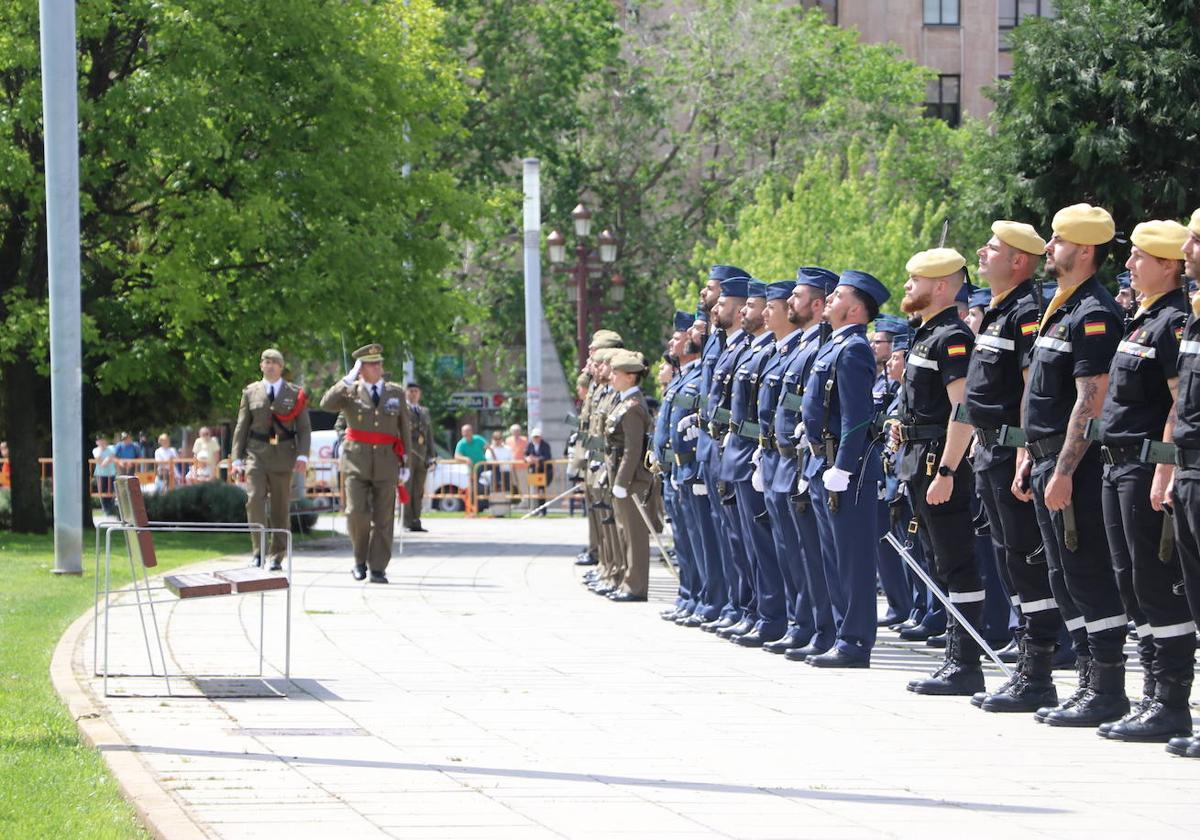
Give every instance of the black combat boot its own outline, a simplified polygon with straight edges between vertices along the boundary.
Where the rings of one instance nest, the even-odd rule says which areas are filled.
[[[909,690],[919,694],[945,696],[970,696],[984,688],[984,679],[979,663],[980,647],[957,622],[947,635],[947,655],[945,664],[929,678],[910,683]]]
[[[1096,727],[1103,722],[1118,720],[1130,711],[1124,685],[1125,667],[1124,662],[1100,662],[1092,660],[1088,683],[1088,689],[1072,708],[1053,711],[1046,716],[1044,721],[1047,725],[1070,727]]]
[[[1030,712],[1058,703],[1057,691],[1052,679],[1052,661],[1054,654],[1054,645],[1041,645],[1026,641],[1024,653],[1015,673],[1013,681],[1008,688],[987,696],[982,705],[983,710],[989,712]]]
[[[1040,723],[1044,723],[1046,718],[1050,713],[1073,708],[1089,689],[1089,681],[1092,661],[1090,657],[1078,656],[1076,665],[1078,686],[1074,693],[1066,700],[1061,702],[1056,706],[1043,706],[1035,711],[1035,720]]]
[[[1097,728],[1097,736],[1107,738],[1111,729],[1116,725],[1130,722],[1141,714],[1148,705],[1154,700],[1156,687],[1156,680],[1148,667],[1143,673],[1143,687],[1141,699],[1131,704],[1129,713],[1117,721],[1102,723]],[[1143,668],[1147,666],[1143,660]]]
[[[1026,641],[1023,636],[1013,643],[1017,647],[1016,667],[1006,681],[999,686],[995,692],[989,692],[985,690],[974,693],[970,702],[974,707],[981,708],[984,702],[990,694],[999,694],[1008,691],[1012,686],[1023,666]],[[1010,661],[1001,657],[1003,661]]]
[[[1109,731],[1107,737],[1112,740],[1168,743],[1173,738],[1190,736],[1192,732],[1192,722],[1189,702],[1191,685],[1164,680],[1157,683],[1154,697],[1143,705],[1141,713],[1131,720],[1124,720],[1114,725]]]

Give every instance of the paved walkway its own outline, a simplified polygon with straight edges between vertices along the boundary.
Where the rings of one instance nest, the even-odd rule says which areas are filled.
[[[891,644],[878,648],[871,671],[824,672],[665,623],[656,616],[671,588],[665,569],[654,569],[652,603],[616,605],[583,591],[570,561],[584,534],[582,521],[430,520],[434,532],[408,542],[386,588],[355,583],[341,544],[296,555],[292,692],[286,699],[101,698],[91,671],[91,623],[82,619],[64,639],[55,676],[88,737],[102,749],[131,797],[164,836],[240,838],[645,838],[1114,837],[1195,837],[1200,831],[1200,762],[1169,757],[1160,746],[1107,743],[1088,730],[1058,730],[1037,725],[1028,717],[983,714],[961,699],[924,698],[904,691],[907,678],[930,670],[932,651]],[[221,597],[168,610],[169,656],[198,671],[256,666],[257,600]],[[142,642],[132,609],[113,624],[114,666],[131,670],[144,665]],[[280,598],[267,611],[268,668],[281,668]],[[111,687],[123,691],[157,691],[160,683],[120,678]],[[204,651],[235,651],[225,664]],[[225,685],[212,680],[202,686],[216,696]]]

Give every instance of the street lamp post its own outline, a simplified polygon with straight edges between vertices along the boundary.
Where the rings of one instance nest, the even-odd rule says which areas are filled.
[[[591,231],[592,220],[590,212],[582,202],[571,213],[576,240],[574,265],[570,267],[563,266],[566,258],[566,238],[556,229],[547,238],[549,258],[555,269],[571,277],[567,290],[568,300],[576,305],[578,358],[581,368],[587,358],[589,333],[599,328],[599,318],[602,313],[617,308],[605,306],[600,299],[606,293],[602,284],[592,284],[593,277],[603,276],[605,267],[615,262],[617,254],[617,239],[607,228],[597,238],[597,248],[592,250],[587,241]],[[608,293],[610,300],[618,304],[624,299],[624,285],[621,276],[614,274],[610,279]]]

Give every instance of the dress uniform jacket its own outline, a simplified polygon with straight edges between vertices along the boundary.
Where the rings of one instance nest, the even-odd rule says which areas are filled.
[[[729,381],[729,406],[730,412],[728,441],[722,452],[719,476],[723,481],[750,481],[753,472],[752,457],[759,444],[761,429],[758,423],[757,398],[765,367],[776,351],[773,333],[765,332],[752,340],[747,350],[742,353]]]
[[[617,393],[617,399],[606,419],[605,432],[608,444],[605,457],[610,476],[609,490],[614,486],[622,486],[631,493],[643,493],[650,488],[651,475],[645,464],[646,441],[652,427],[650,415],[644,396],[640,389],[622,400]]]
[[[307,456],[310,448],[311,425],[307,409],[303,408],[296,412],[302,391],[298,386],[282,380],[278,382],[274,402],[269,401],[267,382],[260,380],[249,385],[243,390],[231,448],[231,458],[235,461],[246,460],[250,468],[259,467],[270,472],[291,472],[299,455]]]
[[[781,456],[771,481],[771,489],[776,492],[794,493],[797,489],[799,466],[805,456],[795,431],[802,418],[801,411],[805,387],[818,351],[820,350],[823,325],[817,324],[805,330],[796,348],[780,356],[782,368],[781,391],[774,418],[774,437],[776,447],[781,449]]]
[[[718,328],[707,337],[700,361],[701,374],[700,389],[700,399],[697,409],[701,423],[701,431],[697,447],[697,458],[701,465],[700,469],[706,470],[715,444],[706,426],[708,418],[707,400],[712,388],[713,377],[717,362],[724,352],[728,339],[726,331]]]
[[[782,396],[783,382],[789,357],[796,353],[803,339],[804,330],[796,330],[784,338],[781,346],[777,343],[775,352],[766,363],[761,374],[757,398],[757,420],[760,432],[759,439],[763,449],[759,470],[764,490],[772,490],[774,477],[778,469],[781,458],[776,442],[775,418],[780,408],[779,403]],[[785,438],[784,444],[789,445]]]
[[[321,408],[328,411],[341,411],[346,418],[348,429],[385,434],[403,441],[406,460],[412,458],[411,439],[411,422],[403,386],[395,382],[381,381],[379,404],[375,405],[371,395],[371,388],[365,381],[359,380],[350,385],[340,380],[322,396]],[[342,468],[347,478],[356,478],[370,482],[397,481],[399,468],[406,466],[398,458],[392,446],[366,443],[351,440],[348,435],[342,446]]]
[[[809,480],[818,475],[828,466],[835,466],[857,476],[863,471],[864,461],[870,442],[870,425],[873,414],[871,387],[875,374],[874,354],[866,340],[865,326],[856,324],[841,328],[817,353],[804,392],[802,409],[805,431],[812,451],[803,476]],[[833,436],[837,442],[834,464],[826,464],[827,455],[822,439],[823,431]],[[832,376],[834,380],[826,409],[826,383]]]
[[[675,388],[663,409],[669,416],[667,430],[670,444],[676,460],[674,474],[677,483],[684,489],[684,484],[696,481],[699,477],[699,460],[697,456],[698,439],[686,440],[684,433],[677,431],[678,424],[687,416],[695,413],[700,405],[703,370],[699,362],[695,361],[683,366]]]

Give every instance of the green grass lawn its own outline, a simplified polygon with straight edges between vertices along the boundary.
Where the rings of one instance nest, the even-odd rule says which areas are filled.
[[[99,754],[82,743],[71,717],[50,684],[49,665],[53,649],[66,627],[93,604],[94,581],[91,554],[94,536],[89,530],[84,537],[84,576],[51,576],[53,564],[52,537],[0,533],[0,839],[132,838],[149,836],[135,821],[133,809],[125,803]],[[248,551],[247,539],[240,535],[158,535],[154,536],[162,571],[219,555]],[[113,563],[115,585],[128,583],[128,569]]]

